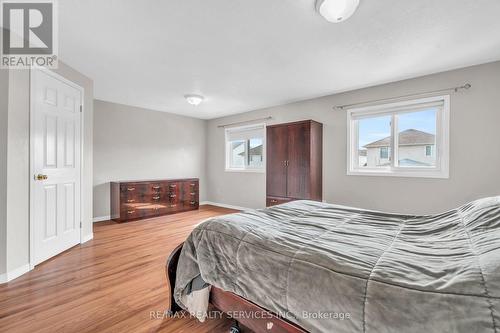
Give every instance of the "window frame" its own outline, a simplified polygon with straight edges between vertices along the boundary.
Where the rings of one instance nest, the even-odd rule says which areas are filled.
[[[242,126],[233,127],[229,127],[224,129],[225,139],[225,172],[233,172],[256,173],[266,173],[266,126],[265,122],[260,124],[254,124]],[[231,166],[231,148],[230,150],[231,141],[228,141],[228,132],[233,131],[242,130],[252,128],[257,128],[262,126],[262,131],[263,133],[262,138],[263,142],[262,157],[263,161],[261,167],[251,167],[248,165],[249,161],[249,139],[245,139],[245,166],[241,168]]]
[[[354,108],[347,110],[347,175],[376,176],[409,177],[428,178],[449,178],[449,133],[450,111],[450,95],[444,95],[430,97],[364,107]],[[440,107],[436,113],[436,141],[433,152],[436,157],[436,165],[433,167],[402,167],[397,165],[398,157],[398,139],[398,115],[406,113],[418,112],[420,108],[437,103],[442,103],[442,107]],[[392,153],[390,161],[390,166],[373,168],[363,168],[359,167],[358,156],[358,147],[359,131],[358,120],[361,119],[387,115],[391,116],[391,143],[389,148]]]

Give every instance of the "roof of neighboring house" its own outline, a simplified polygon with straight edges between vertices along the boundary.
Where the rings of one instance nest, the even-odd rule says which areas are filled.
[[[414,129],[409,129],[399,133],[399,145],[410,145],[408,146],[417,145],[431,145],[435,144],[435,135],[430,133],[425,132]],[[390,146],[391,136],[385,138],[368,144],[363,147],[365,148],[386,147]]]
[[[260,145],[253,148],[250,148],[249,155],[262,155],[263,149],[263,145]],[[245,155],[245,152],[243,152],[238,155],[243,156]]]

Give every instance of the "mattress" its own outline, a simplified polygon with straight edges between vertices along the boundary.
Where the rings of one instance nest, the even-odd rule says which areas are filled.
[[[196,227],[185,242],[179,261],[174,294],[177,303],[186,310],[205,311],[210,285],[232,292],[299,325],[311,332],[500,332],[500,197],[479,200],[439,215],[417,216],[386,213],[310,201],[297,201],[269,208],[249,211],[209,219]],[[199,298],[206,300],[200,308]]]

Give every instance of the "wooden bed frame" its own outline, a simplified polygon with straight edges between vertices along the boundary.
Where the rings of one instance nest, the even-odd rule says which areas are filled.
[[[218,288],[212,286],[209,301],[211,305],[220,311],[226,313],[235,313],[243,311],[247,314],[251,314],[243,317],[239,316],[237,322],[257,333],[303,333],[307,331],[279,316],[231,292],[224,291]],[[167,259],[166,268],[166,275],[170,290],[170,302],[168,310],[173,314],[183,309],[175,302],[173,294],[175,285],[177,267],[183,243],[176,247]]]

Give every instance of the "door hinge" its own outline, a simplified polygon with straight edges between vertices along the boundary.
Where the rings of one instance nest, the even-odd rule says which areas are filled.
[[[80,221],[80,230],[82,227],[82,221]]]
[[[80,112],[83,112],[83,107],[84,106],[80,105]]]

